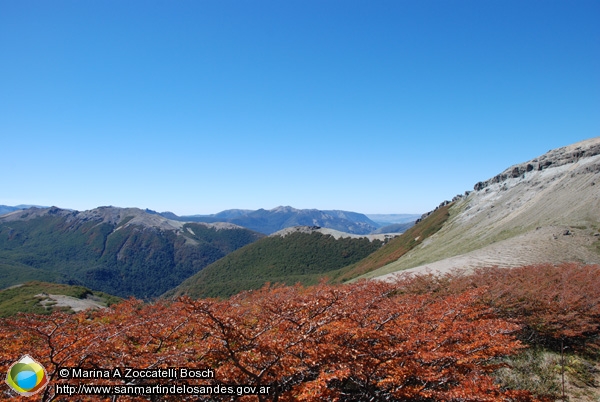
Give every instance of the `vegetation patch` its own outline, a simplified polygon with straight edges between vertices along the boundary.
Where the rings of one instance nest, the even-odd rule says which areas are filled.
[[[191,299],[187,297],[150,303],[131,299],[98,311],[69,314],[54,312],[51,316],[25,315],[0,320],[0,372],[23,353],[34,354],[57,384],[76,381],[56,378],[61,367],[103,368],[126,367],[182,367],[215,370],[215,378],[191,379],[189,385],[243,384],[269,391],[243,399],[258,401],[325,400],[362,401],[474,401],[513,402],[571,400],[584,395],[597,399],[597,355],[600,339],[600,266],[573,264],[544,264],[511,269],[487,268],[468,275],[403,275],[393,282],[361,281],[338,286],[322,282],[314,286],[265,286],[257,290],[242,292],[227,299]],[[111,378],[98,380],[105,385],[124,385],[129,379]],[[40,400],[54,400],[53,387],[47,387]],[[165,378],[136,384],[171,384]],[[211,396],[211,400],[231,400],[231,396]]]
[[[393,293],[397,285],[372,281],[348,285],[286,286],[267,286],[255,291],[242,293],[225,300],[193,300],[188,298],[147,304],[131,299],[109,309],[72,315],[55,313],[51,319],[41,316],[27,316],[0,322],[0,370],[6,371],[15,354],[33,353],[56,383],[77,384],[77,379],[60,379],[56,373],[62,367],[103,368],[126,367],[185,367],[189,369],[214,369],[214,378],[189,379],[187,385],[212,387],[226,384],[242,384],[264,390],[261,394],[239,398],[250,401],[336,400],[353,401],[472,401],[533,400],[527,391],[503,391],[493,380],[494,360],[520,350],[519,342],[510,334],[517,328],[515,324],[489,315],[486,307],[478,303],[479,291],[437,298]],[[126,378],[98,379],[97,384],[121,386],[131,381]],[[141,379],[136,385],[157,384],[170,385],[169,379]],[[53,400],[55,387],[49,386],[41,396],[42,401]],[[210,400],[232,400],[231,395],[211,395]],[[140,400],[125,396],[122,400]]]
[[[505,389],[523,389],[528,390],[537,397],[554,400],[559,397],[561,390],[561,384],[559,375],[560,371],[560,355],[552,352],[541,349],[530,349],[516,356],[505,358],[503,361],[506,366],[498,370],[494,375],[498,384]]]
[[[480,269],[469,275],[454,273],[440,275],[426,274],[401,276],[399,291],[404,294],[419,294],[437,298],[476,289],[482,290],[480,302],[489,307],[491,313],[519,325],[519,329],[515,334],[520,341],[532,349],[503,360],[505,367],[496,372],[496,381],[506,389],[525,389],[543,400],[563,399],[563,387],[566,396],[600,394],[593,391],[598,386],[596,365],[600,360],[600,266],[564,263],[559,265],[541,264],[509,269],[496,267]]]
[[[308,285],[316,284],[324,275],[360,260],[379,249],[383,243],[378,240],[370,241],[366,238],[344,238],[336,239],[332,236],[317,232],[309,233],[296,232],[285,236],[273,236],[265,238],[244,247],[215,262],[184,282],[174,290],[167,293],[167,296],[186,294],[194,298],[205,297],[227,297],[244,290],[258,289],[266,283],[282,283],[290,285],[297,283]]]
[[[397,260],[405,254],[420,244],[427,238],[439,231],[450,216],[449,210],[453,203],[439,208],[430,215],[412,227],[402,234],[390,240],[386,245],[360,261],[339,270],[340,271],[329,273],[332,280],[336,282],[341,282],[349,280],[379,268]]]
[[[63,295],[72,297],[78,299],[84,299],[88,297],[93,297],[97,300],[108,306],[121,301],[123,299],[101,292],[94,292],[84,287],[35,281],[11,287],[0,291],[0,317],[6,317],[11,316],[19,312],[42,314],[48,314],[52,313],[57,302],[44,297],[44,295]]]

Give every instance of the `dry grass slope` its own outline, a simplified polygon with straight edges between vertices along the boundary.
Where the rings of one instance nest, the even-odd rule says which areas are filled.
[[[600,263],[600,157],[597,153],[600,146],[600,137],[552,151],[542,157],[510,168],[500,175],[481,184],[480,188],[454,204],[449,210],[450,216],[442,229],[396,261],[365,275],[365,277],[377,277],[406,269],[439,271],[443,272],[456,268],[471,268],[494,265],[512,267],[536,263],[574,261],[586,263]],[[544,166],[540,171],[538,165]]]

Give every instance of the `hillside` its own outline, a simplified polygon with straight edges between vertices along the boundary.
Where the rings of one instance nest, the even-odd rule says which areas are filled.
[[[229,222],[265,234],[271,234],[283,229],[296,226],[317,226],[354,234],[369,234],[381,226],[360,213],[336,210],[298,209],[287,206],[281,206],[270,210],[261,209],[252,211],[239,209],[223,211],[213,215],[177,216],[171,213],[163,213],[163,216],[183,221],[205,222],[209,223],[218,222]]]
[[[415,220],[411,222],[403,223],[396,223],[387,225],[380,228],[370,233],[374,234],[397,233],[403,233],[405,232],[415,224]]]
[[[166,296],[170,296],[186,294],[192,297],[226,297],[244,290],[261,288],[266,282],[291,284],[300,283],[307,285],[316,283],[328,273],[354,263],[379,249],[383,243],[381,240],[370,240],[366,238],[341,237],[337,238],[329,234],[324,234],[316,230],[310,231],[295,230],[267,237],[246,246],[217,261],[183,282],[180,286],[168,292]]]
[[[345,267],[337,271],[331,273],[331,278],[337,282],[342,282],[355,278],[360,275],[373,271],[397,260],[416,247],[420,245],[442,228],[449,216],[449,209],[452,205],[444,203],[436,209],[419,220],[416,225],[412,226],[402,234],[389,240],[387,244],[363,259]]]
[[[455,268],[471,268],[494,265],[510,267],[549,262],[579,261],[585,263],[600,263],[600,153],[600,137],[553,150],[527,162],[512,166],[491,179],[475,184],[474,189],[465,197],[458,197],[449,210],[449,219],[435,235],[399,259],[364,276],[377,277],[405,269],[417,270],[446,271]]]
[[[49,314],[55,311],[75,312],[87,309],[95,309],[107,307],[114,303],[119,303],[122,299],[107,294],[102,292],[92,291],[84,287],[35,281],[22,284],[16,285],[6,289],[0,290],[0,317],[5,317],[13,315],[19,312],[42,314]]]
[[[178,222],[134,208],[103,207],[83,212],[65,210],[54,207],[43,209],[34,208],[23,211],[16,211],[0,217],[0,287],[6,287],[34,279],[81,285],[93,289],[124,297],[133,296],[140,298],[154,297],[177,285],[206,266],[233,251],[262,237],[262,235],[227,223],[211,224]]]

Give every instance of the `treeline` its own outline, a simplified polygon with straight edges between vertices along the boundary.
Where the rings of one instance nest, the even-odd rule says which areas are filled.
[[[501,358],[519,353],[530,344],[556,345],[556,339],[577,348],[597,346],[600,321],[600,267],[566,264],[558,267],[547,265],[527,267],[510,271],[497,269],[482,270],[471,276],[456,275],[404,277],[395,282],[364,281],[348,285],[272,286],[234,296],[226,300],[185,298],[148,304],[132,299],[102,311],[73,314],[56,313],[50,316],[25,315],[0,321],[0,370],[5,370],[23,354],[29,354],[45,366],[52,384],[78,381],[58,379],[60,367],[104,368],[109,370],[118,367],[152,368],[163,367],[212,368],[217,373],[214,379],[188,381],[188,384],[269,387],[269,394],[235,397],[241,401],[321,401],[518,401],[553,400],[555,395],[535,395],[530,391],[511,388],[494,380],[493,374],[505,364]],[[119,400],[231,400],[231,396],[208,395],[119,397]],[[183,384],[182,380],[108,379],[88,379],[86,384]],[[54,387],[50,386],[43,391],[42,401],[53,400]],[[101,395],[88,400],[105,400]]]

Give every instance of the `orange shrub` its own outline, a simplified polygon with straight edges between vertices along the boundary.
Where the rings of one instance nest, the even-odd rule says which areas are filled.
[[[533,400],[527,392],[518,391],[502,392],[488,375],[497,367],[495,358],[516,352],[523,346],[512,335],[518,326],[495,316],[494,310],[480,301],[484,291],[478,289],[436,297],[430,295],[400,294],[397,284],[372,281],[340,286],[322,284],[312,287],[265,287],[256,291],[243,293],[224,301],[183,299],[146,304],[132,299],[102,311],[69,315],[58,313],[48,316],[25,315],[0,322],[0,362],[3,369],[27,352],[45,365],[52,384],[65,383],[57,374],[61,367],[113,368],[118,367],[191,367],[215,369],[216,378],[189,382],[208,386],[246,384],[257,387],[270,387],[269,394],[248,396],[165,396],[151,400],[208,400],[349,401],[379,400],[428,401],[524,401]],[[179,384],[182,380],[110,379],[87,379],[86,384]],[[41,400],[53,400],[53,386],[48,386]],[[128,397],[119,396],[119,400],[150,400],[149,396]],[[107,400],[99,395],[88,400]]]
[[[600,332],[600,266],[571,263],[564,263],[558,265],[542,264],[509,269],[495,267],[476,270],[472,275],[454,273],[440,276],[430,275],[421,275],[400,277],[398,285],[404,293],[438,295],[459,294],[469,289],[485,289],[480,300],[493,309],[499,316],[517,323],[523,327],[519,338],[531,343],[557,348],[561,339],[573,348],[597,343]]]

